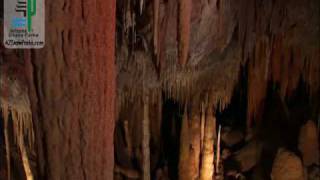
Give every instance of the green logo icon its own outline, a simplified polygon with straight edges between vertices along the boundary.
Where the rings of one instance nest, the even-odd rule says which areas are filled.
[[[27,3],[28,1],[27,6],[27,24],[28,32],[31,32],[32,28],[32,17],[36,15],[36,0],[28,0]]]

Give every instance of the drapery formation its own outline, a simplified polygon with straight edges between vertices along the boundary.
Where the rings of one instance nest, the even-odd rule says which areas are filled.
[[[223,108],[229,105],[233,90],[238,79],[240,67],[248,65],[248,128],[252,127],[252,119],[259,119],[258,115],[262,108],[269,82],[279,89],[282,97],[289,97],[297,87],[300,80],[304,81],[308,85],[310,98],[319,95],[319,52],[320,46],[315,37],[319,37],[319,30],[314,27],[319,27],[319,2],[315,1],[302,2],[291,0],[286,2],[276,1],[259,1],[251,0],[245,3],[236,2],[228,0],[216,0],[208,1],[204,0],[158,1],[144,1],[145,7],[141,15],[137,15],[135,3],[124,0],[118,2],[119,15],[117,60],[119,85],[118,92],[119,99],[131,101],[137,97],[141,96],[141,83],[144,78],[146,88],[156,94],[164,91],[166,95],[181,102],[190,101],[194,95],[210,93],[215,103]],[[147,77],[141,76],[141,66],[145,61],[147,65]]]

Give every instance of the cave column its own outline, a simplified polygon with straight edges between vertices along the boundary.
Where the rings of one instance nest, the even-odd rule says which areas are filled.
[[[200,175],[200,180],[212,180],[214,175],[214,140],[216,137],[216,130],[215,126],[216,122],[215,116],[212,110],[212,106],[207,107],[207,108],[205,120],[204,139],[202,153],[202,157]]]
[[[184,114],[183,114],[181,130],[180,137],[180,144],[179,169],[179,178],[180,180],[185,179],[189,179],[189,172],[188,168],[189,164],[188,162],[189,152],[189,127],[187,107],[185,105],[184,110]]]
[[[182,122],[182,126],[180,138],[180,149],[179,170],[179,180],[194,180],[199,178],[199,174],[201,143],[201,120],[199,108],[197,105],[193,105],[191,112],[191,118],[189,117],[186,109],[185,108],[184,116]]]
[[[143,130],[142,141],[143,161],[143,180],[149,180],[151,179],[150,174],[150,150],[149,146],[150,142],[150,129],[149,110],[149,97],[147,96],[145,96],[143,104],[143,117],[142,126]]]
[[[191,142],[190,143],[191,147],[189,148],[190,150],[190,162],[189,160],[190,165],[191,179],[194,180],[199,178],[199,173],[200,157],[200,153],[201,149],[200,148],[201,138],[200,131],[201,133],[200,123],[201,125],[200,119],[200,115],[199,110],[192,114],[191,125],[191,139],[190,137]]]
[[[113,179],[114,153],[113,139],[115,118],[116,77],[115,58],[115,16],[116,4],[115,0],[83,0],[77,1],[55,0],[57,1],[46,1],[46,44],[44,48],[39,50],[32,50],[29,54],[29,93],[35,126],[36,140],[38,159],[37,179],[57,180],[62,179],[75,179],[79,180],[90,179]]]

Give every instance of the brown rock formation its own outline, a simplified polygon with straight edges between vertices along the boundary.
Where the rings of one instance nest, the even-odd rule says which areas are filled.
[[[29,73],[29,92],[35,126],[38,161],[38,179],[113,179],[113,135],[115,112],[115,38],[115,0],[100,1],[83,0],[75,2],[60,0],[46,3],[46,45],[44,49],[32,51],[26,54],[27,68]]]

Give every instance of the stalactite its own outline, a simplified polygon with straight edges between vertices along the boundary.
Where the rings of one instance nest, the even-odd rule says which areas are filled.
[[[212,107],[208,106],[210,107],[207,107],[205,122],[205,127],[204,142],[202,150],[202,157],[200,175],[200,180],[214,180],[214,153],[214,140],[216,136],[216,132],[215,127],[216,120],[212,111]]]
[[[190,32],[191,25],[190,19],[191,21],[192,2],[192,0],[179,0],[179,12],[178,10],[179,16],[179,25],[178,36],[179,44],[178,42],[179,50],[179,61],[180,65],[184,66],[187,62],[189,50]]]
[[[159,36],[159,12],[160,0],[154,0],[154,7],[153,24],[154,22],[153,27],[153,38],[154,52],[157,56],[157,58],[159,57],[158,46],[159,38],[158,40]],[[160,60],[158,59],[157,59],[158,61]]]
[[[15,108],[10,106],[4,101],[6,100],[2,100],[0,105],[1,105],[2,114],[4,118],[5,123],[5,127],[4,132],[5,132],[6,150],[7,154],[8,178],[10,178],[10,163],[10,145],[8,131],[8,125],[9,111],[10,113],[12,118],[13,124],[13,132],[15,143],[17,144],[22,156],[24,170],[25,170],[27,180],[33,180],[33,175],[32,173],[26,148],[27,147],[31,150],[32,150],[34,142],[34,136],[32,118],[31,114],[30,109],[26,111],[27,107],[24,107],[19,110],[20,109],[13,109]],[[25,146],[24,137],[27,136],[29,146]]]
[[[31,151],[33,151],[34,137],[32,117],[31,112],[31,108],[29,98],[27,94],[27,90],[24,88],[22,79],[12,78],[7,78],[8,74],[4,72],[1,76],[0,83],[0,91],[5,93],[0,94],[0,107],[4,121],[4,129],[6,148],[8,172],[8,178],[11,179],[11,174],[10,151],[9,128],[8,123],[10,115],[12,121],[13,127],[13,139],[15,144],[17,144],[22,156],[23,160],[24,168],[28,180],[34,179],[31,171],[30,164],[28,166],[28,155],[26,149],[27,148]],[[24,141],[26,140],[29,142],[27,147]]]
[[[32,173],[30,164],[26,148],[27,147],[31,150],[33,149],[34,139],[33,126],[32,122],[32,118],[30,114],[23,113],[16,111],[11,111],[12,115],[12,120],[13,120],[15,136],[16,142],[18,145],[21,153],[23,165],[25,172],[27,180],[33,180],[34,178]],[[26,146],[24,138],[25,134],[27,137],[29,146],[27,146]]]
[[[132,7],[131,2],[130,0],[126,1],[125,0],[124,15],[124,33],[127,40],[131,42],[131,46],[128,45],[129,52],[131,52],[133,49],[134,51],[134,47],[136,40],[136,16],[135,12]],[[143,0],[139,0],[141,1],[139,2],[142,3],[142,7],[141,4],[139,5],[140,7],[141,8],[143,7]],[[142,9],[139,10],[141,10],[142,13]],[[131,36],[131,40],[130,38]]]
[[[34,136],[33,127],[32,118],[31,114],[23,112],[20,112],[16,110],[11,109],[11,112],[13,123],[14,139],[17,144],[19,144],[19,141],[20,137],[27,136],[29,148],[32,149],[34,142]]]
[[[26,145],[25,145],[23,136],[20,136],[19,139],[19,145],[22,159],[23,165],[25,171],[26,177],[27,180],[32,180],[34,179],[33,174],[31,168],[30,162],[28,156],[27,150],[26,149]],[[22,131],[22,129],[19,130]]]
[[[4,120],[4,132],[5,140],[6,156],[7,170],[8,180],[11,180],[11,169],[10,152],[10,145],[8,129],[8,122],[9,114],[8,105],[6,103],[2,103],[1,106],[2,113]]]
[[[249,62],[248,83],[248,114],[247,125],[248,131],[251,131],[253,118],[254,119],[259,119],[258,114],[262,107],[262,103],[266,95],[267,85],[267,79],[265,79],[266,64],[265,62],[267,57],[265,55],[267,54],[266,49],[268,43],[266,39],[262,39],[257,41],[254,53],[251,58]]]
[[[142,127],[143,131],[142,142],[143,160],[143,180],[150,180],[150,149],[149,147],[150,135],[149,108],[149,98],[150,97],[146,96],[143,103],[143,116]]]
[[[140,0],[140,13],[141,15],[143,11],[144,1],[145,0]]]

